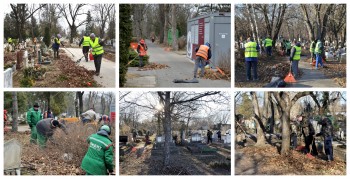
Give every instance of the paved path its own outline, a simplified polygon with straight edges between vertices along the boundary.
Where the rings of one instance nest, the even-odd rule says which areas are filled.
[[[115,86],[116,81],[115,74],[115,62],[110,61],[104,58],[103,57],[101,65],[100,76],[94,76],[94,78],[97,82],[98,83],[104,87],[114,88]],[[75,62],[82,57],[83,57],[82,50],[81,48],[61,48],[64,50],[65,50],[67,55],[72,57],[72,53],[74,54],[73,61],[75,61]],[[94,62],[92,61],[85,62],[85,58],[82,58],[81,62],[79,63],[78,64],[89,70],[95,70]]]
[[[315,67],[310,64],[309,59],[307,60],[303,57],[299,63],[299,68],[302,69],[303,73],[302,77],[299,79],[295,79],[298,81],[295,83],[289,84],[288,87],[293,88],[339,88],[342,86],[337,85],[333,79],[326,77],[322,71],[320,70],[316,70]]]
[[[194,63],[189,60],[185,55],[180,55],[173,52],[167,52],[162,48],[157,46],[149,41],[147,41],[148,49],[148,55],[150,55],[149,61],[161,64],[166,64],[171,68],[157,70],[141,71],[137,71],[138,67],[128,67],[128,79],[126,87],[175,87],[214,87],[216,88],[231,87],[231,82],[224,80],[217,80],[199,79],[199,83],[173,83],[172,81],[175,79],[192,79],[193,77]],[[132,78],[129,77],[132,76]]]

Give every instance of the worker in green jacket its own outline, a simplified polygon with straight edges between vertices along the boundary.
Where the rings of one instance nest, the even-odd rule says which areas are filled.
[[[39,104],[37,103],[35,103],[33,107],[28,110],[26,118],[27,118],[27,122],[29,126],[31,129],[31,135],[30,142],[36,144],[37,142],[37,134],[36,125],[39,121],[43,119],[43,115],[40,110],[39,108]]]
[[[81,166],[81,168],[85,171],[87,175],[108,175],[109,173],[113,173],[114,167],[114,157],[113,150],[114,152],[112,140],[109,137],[110,133],[111,135],[111,130],[109,126],[105,125],[101,126],[101,127],[97,133],[91,135],[87,140],[89,143],[89,147],[87,152],[83,159]]]
[[[57,142],[54,142],[53,137],[54,133],[58,127],[59,128],[61,129],[66,133],[64,134],[68,135],[68,133],[65,125],[57,120],[56,120],[52,118],[47,118],[38,122],[36,126],[38,139],[39,145],[41,148],[45,148],[46,146],[47,140],[49,140],[53,143],[55,144]]]

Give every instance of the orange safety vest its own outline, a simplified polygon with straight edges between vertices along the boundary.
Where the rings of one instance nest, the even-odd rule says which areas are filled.
[[[140,55],[138,56],[143,56],[147,55],[147,53],[145,49],[141,44],[140,46]]]
[[[200,45],[200,47],[197,52],[196,55],[197,56],[203,57],[206,61],[208,59],[208,55],[209,47],[205,45]]]

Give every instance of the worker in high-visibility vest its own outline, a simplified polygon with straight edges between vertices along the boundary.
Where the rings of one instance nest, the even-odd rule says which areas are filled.
[[[254,42],[254,40],[248,37],[247,42],[244,46],[245,52],[245,56],[246,74],[246,80],[249,81],[251,80],[251,69],[253,69],[253,80],[256,81],[258,80],[257,71],[258,56],[260,49],[260,47],[258,43]]]
[[[317,40],[317,39],[313,41],[312,41],[310,45],[310,50],[311,58],[314,59],[315,59],[315,48]]]
[[[143,57],[147,55],[147,52],[148,48],[144,40],[145,39],[141,39],[139,42],[138,47],[137,45],[137,50],[139,57],[139,68],[143,67],[144,66],[143,63]]]
[[[95,75],[98,76],[100,75],[100,71],[102,59],[102,56],[104,52],[103,45],[104,47],[104,41],[99,38],[96,37],[94,33],[91,33],[90,36],[90,46],[92,50],[92,52],[91,52],[94,58],[95,71]]]
[[[81,40],[79,44],[79,47],[81,47],[81,44],[83,46],[82,51],[84,55],[86,62],[88,62],[88,54],[90,46],[90,38],[86,33]]]
[[[318,65],[319,63],[322,68],[324,66],[322,62],[322,53],[324,48],[322,43],[320,39],[319,38],[316,44],[315,50],[316,60],[315,68],[318,69]]]
[[[300,60],[301,54],[301,46],[300,42],[294,41],[294,45],[291,50],[290,60],[292,64],[292,73],[295,78],[298,76],[298,64]]]
[[[201,72],[200,77],[204,77],[205,67],[205,66],[207,62],[211,57],[212,56],[211,51],[211,46],[209,42],[206,42],[205,45],[201,45],[195,49],[196,55],[194,71],[194,78],[197,78],[197,74],[199,66],[201,68]]]
[[[264,47],[266,48],[266,52],[268,56],[272,56],[272,48],[273,40],[272,40],[268,37],[266,37],[264,41]]]
[[[63,37],[59,34],[57,34],[57,35],[54,39],[54,44],[53,42],[52,46],[54,53],[54,58],[59,58],[59,49],[61,45],[64,47],[64,45],[60,40],[61,37]]]

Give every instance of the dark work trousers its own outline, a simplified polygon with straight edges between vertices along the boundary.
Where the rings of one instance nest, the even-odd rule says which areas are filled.
[[[266,52],[268,56],[272,56],[272,46],[268,46],[270,47],[266,47]]]
[[[59,48],[53,48],[54,54],[54,58],[59,58]]]
[[[245,62],[246,66],[246,78],[247,80],[251,80],[251,68],[253,71],[253,79],[256,80],[257,80],[257,61],[247,61]]]
[[[305,149],[307,153],[310,153],[310,145],[312,145],[312,152],[311,154],[315,156],[318,155],[317,149],[315,143],[314,139],[313,141],[314,137],[312,135],[308,135],[310,136],[305,137]]]
[[[99,75],[101,66],[102,58],[102,54],[98,55],[94,55],[94,63],[96,71],[96,74]]]
[[[86,62],[88,62],[88,56],[89,48],[91,47],[87,46],[83,46],[82,51],[84,55]]]
[[[332,141],[332,137],[330,136],[326,137],[325,137],[324,141],[324,145],[325,153],[327,156],[327,160],[329,161],[333,161],[333,150]]]
[[[201,72],[200,77],[203,77],[204,76],[205,68],[206,61],[203,57],[197,56],[197,58],[195,60],[194,74],[194,78],[198,77],[197,76],[198,69],[199,67],[201,68]]]
[[[292,60],[292,72],[294,77],[297,77],[298,73],[298,66],[299,60]]]
[[[297,146],[297,134],[293,133],[291,135],[291,146],[293,150],[295,150]]]
[[[289,56],[290,56],[291,49],[287,49],[287,51],[286,55]]]
[[[207,140],[207,144],[209,144],[209,142],[212,143],[212,137],[210,135]]]
[[[140,68],[143,67],[143,56],[139,56],[139,66]]]

